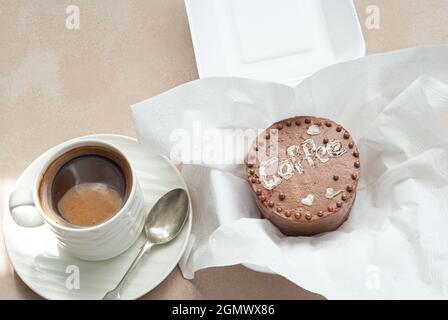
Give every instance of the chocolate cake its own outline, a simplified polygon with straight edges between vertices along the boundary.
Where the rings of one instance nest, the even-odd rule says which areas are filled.
[[[283,234],[291,236],[312,235],[337,229],[348,217],[355,199],[360,170],[359,150],[349,132],[340,125],[330,120],[321,118],[301,116],[280,121],[267,128],[255,141],[248,154],[246,168],[249,182],[255,194],[257,204],[263,216],[271,221]]]

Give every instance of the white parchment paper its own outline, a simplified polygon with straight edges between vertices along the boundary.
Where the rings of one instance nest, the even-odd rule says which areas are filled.
[[[264,128],[276,121],[295,115],[313,115],[330,118],[346,127],[356,139],[361,153],[361,178],[356,200],[349,220],[336,231],[311,237],[285,237],[268,221],[260,219],[250,188],[245,178],[243,165],[184,164],[182,172],[189,187],[194,207],[192,241],[180,264],[184,276],[191,279],[198,269],[242,263],[255,265],[283,276],[302,287],[330,298],[448,298],[448,45],[409,49],[385,54],[369,56],[358,60],[332,66],[317,73],[294,88],[280,84],[233,78],[214,78],[197,80],[183,85],[133,106],[132,111],[138,138],[142,146],[167,156],[172,156],[173,132],[180,129],[193,133],[199,122],[203,128]]]

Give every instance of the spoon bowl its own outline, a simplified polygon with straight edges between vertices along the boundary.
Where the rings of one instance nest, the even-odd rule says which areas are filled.
[[[169,242],[179,234],[188,217],[188,195],[184,189],[174,189],[167,193],[161,198],[157,202],[153,207],[146,220],[144,228],[148,240],[154,244],[161,244]]]

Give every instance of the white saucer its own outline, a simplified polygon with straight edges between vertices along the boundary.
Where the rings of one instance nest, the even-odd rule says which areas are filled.
[[[24,228],[16,225],[7,208],[4,220],[4,237],[6,249],[15,271],[20,277],[33,291],[47,299],[99,299],[118,282],[136,255],[144,240],[143,234],[131,248],[116,258],[98,262],[88,262],[73,257],[58,247],[55,239],[46,225],[35,228]],[[136,140],[125,136],[105,134],[77,138],[76,140],[91,138],[102,140],[113,144],[127,156],[132,166],[136,169],[137,175],[145,197],[145,203],[148,211],[159,197],[171,189],[178,187],[186,188],[183,178],[179,172],[168,159],[142,150]],[[166,245],[153,247],[150,252],[133,272],[123,289],[122,299],[135,299],[145,294],[154,288],[166,278],[177,264],[181,257],[187,245],[192,225],[192,207],[190,198],[190,212],[188,221],[178,238]],[[16,188],[28,186],[35,178],[40,166],[46,157],[62,145],[60,145],[46,152],[33,162],[22,174],[16,184]],[[67,266],[79,266],[79,289],[73,288],[75,272]],[[65,286],[68,280],[69,287]]]

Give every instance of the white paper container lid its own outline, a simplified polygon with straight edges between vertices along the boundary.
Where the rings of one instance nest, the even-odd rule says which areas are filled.
[[[332,64],[361,57],[365,55],[365,45],[357,15],[352,0],[260,0],[185,0],[199,75],[200,77],[233,76],[273,81],[293,85],[322,68]]]

